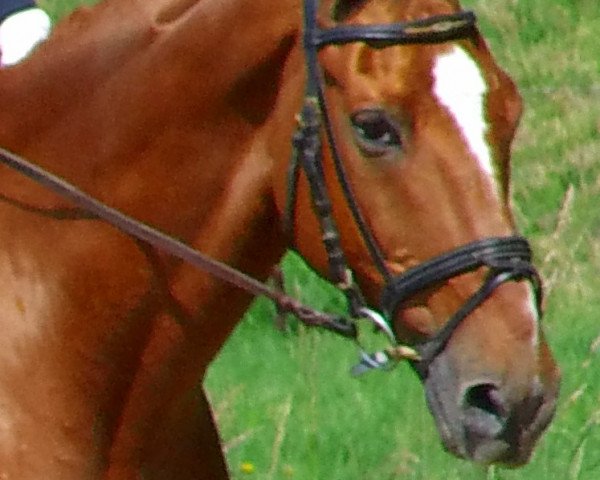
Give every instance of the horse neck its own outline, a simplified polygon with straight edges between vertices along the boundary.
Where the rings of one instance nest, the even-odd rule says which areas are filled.
[[[8,102],[0,142],[61,175],[106,202],[193,245],[196,249],[263,279],[283,251],[271,189],[272,152],[268,152],[267,125],[277,104],[283,66],[295,44],[300,11],[288,2],[259,1],[223,2],[208,0],[195,3],[175,18],[165,16],[164,1],[139,2],[110,1],[78,14],[57,27],[56,34],[31,61],[5,75]],[[50,209],[66,205],[64,201],[12,173],[7,194],[29,204]],[[197,276],[184,267],[172,288],[188,312],[197,312],[205,306],[198,298],[207,298],[198,289],[206,289],[205,282],[197,282]],[[112,39],[120,20],[130,40],[128,49]],[[249,300],[244,294],[239,307],[226,309],[234,322]],[[77,74],[64,66],[66,62],[78,60]],[[25,112],[17,99],[31,93]],[[74,37],[84,24],[89,26],[80,42]],[[19,120],[28,118],[29,126],[18,127]],[[64,88],[64,74],[74,90]],[[112,72],[104,65],[113,62]],[[86,95],[78,91],[85,84]],[[36,135],[27,135],[35,127]],[[228,329],[217,337],[227,336]]]
[[[6,101],[0,114],[0,143],[61,175],[112,206],[180,238],[209,255],[263,279],[284,250],[271,193],[273,158],[268,149],[267,130],[283,79],[278,75],[293,46],[299,11],[279,1],[228,2],[204,0],[165,24],[147,15],[132,21],[143,3],[111,0],[67,20],[29,62],[0,74],[0,98]],[[140,247],[126,236],[100,222],[57,220],[50,215],[38,215],[0,201],[0,222],[7,227],[1,232],[0,281],[5,282],[2,301],[23,306],[6,312],[1,321],[7,337],[6,356],[19,346],[19,359],[5,384],[10,413],[23,412],[22,422],[14,428],[21,436],[44,437],[36,430],[35,415],[48,414],[58,422],[69,413],[82,433],[99,414],[101,427],[110,430],[116,423],[151,426],[149,418],[165,401],[161,392],[174,392],[169,399],[188,394],[252,298],[188,267]],[[68,203],[15,173],[1,172],[2,194],[24,204],[52,211]],[[59,376],[64,394],[43,412],[26,410],[12,392],[20,392],[25,399],[46,398]],[[25,310],[35,333],[25,346],[17,328]],[[47,382],[27,382],[23,373],[27,365],[40,365]],[[80,453],[94,450],[87,438],[79,443],[61,439]],[[111,36],[124,24],[128,41]],[[53,440],[59,429],[49,425],[44,434]],[[161,374],[166,371],[177,371],[177,377]],[[40,295],[46,303],[36,308]],[[48,329],[53,340],[43,338]],[[78,68],[68,68],[76,60]]]

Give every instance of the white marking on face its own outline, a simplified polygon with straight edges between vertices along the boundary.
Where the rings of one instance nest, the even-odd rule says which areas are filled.
[[[456,46],[450,51],[440,55],[436,58],[433,72],[434,80],[434,93],[438,100],[448,111],[459,128],[471,152],[478,162],[482,170],[487,174],[494,177],[490,148],[486,141],[486,134],[488,127],[485,117],[485,97],[488,87],[477,63],[461,48]]]
[[[435,61],[433,72],[434,82],[434,93],[437,99],[446,109],[459,129],[471,153],[477,161],[482,171],[492,179],[492,186],[497,194],[496,176],[494,170],[490,147],[486,140],[486,136],[488,129],[485,110],[485,97],[488,91],[488,86],[479,66],[467,52],[458,46],[454,46],[451,50],[438,56]],[[533,288],[528,287],[527,299],[525,307],[527,313],[534,320],[534,332],[532,338],[532,346],[537,347],[539,340],[539,315],[536,304]]]
[[[532,347],[537,348],[539,341],[539,327],[540,315],[538,311],[537,306],[536,297],[533,288],[529,284],[528,289],[528,306],[530,310],[532,318],[534,319],[534,328],[532,338]]]

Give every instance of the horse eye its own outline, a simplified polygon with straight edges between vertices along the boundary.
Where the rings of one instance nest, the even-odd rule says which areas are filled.
[[[393,121],[384,110],[368,109],[354,113],[351,118],[353,128],[356,142],[361,151],[367,156],[378,157],[391,153],[396,153],[402,146],[402,142],[398,125]]]

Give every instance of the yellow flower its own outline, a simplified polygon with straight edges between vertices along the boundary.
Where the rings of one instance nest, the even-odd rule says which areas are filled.
[[[242,473],[250,475],[251,474],[255,472],[255,466],[253,463],[249,462],[244,462],[240,465],[240,469]]]

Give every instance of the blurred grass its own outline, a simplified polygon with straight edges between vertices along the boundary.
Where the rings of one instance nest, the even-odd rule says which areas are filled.
[[[46,11],[50,15],[52,19],[56,21],[72,11],[75,7],[83,5],[92,5],[99,2],[96,0],[35,0],[38,5]]]
[[[321,480],[451,479],[543,479],[590,480],[600,478],[600,323],[597,318],[600,308],[600,207],[600,57],[597,52],[600,14],[598,0],[468,0],[462,4],[477,11],[482,29],[499,61],[518,83],[527,106],[513,154],[513,202],[522,231],[532,239],[550,292],[545,323],[546,332],[563,370],[562,396],[556,419],[542,441],[532,462],[520,470],[482,469],[443,453],[430,415],[424,405],[422,387],[405,366],[390,374],[376,373],[359,380],[351,380],[346,371],[355,358],[353,347],[327,334],[299,329],[285,335],[272,328],[273,308],[262,300],[256,302],[211,368],[206,384],[213,402],[234,478]],[[286,264],[291,289],[315,306],[338,309],[340,301],[331,288],[314,277],[292,256]],[[39,0],[55,19],[67,12],[76,0]]]

